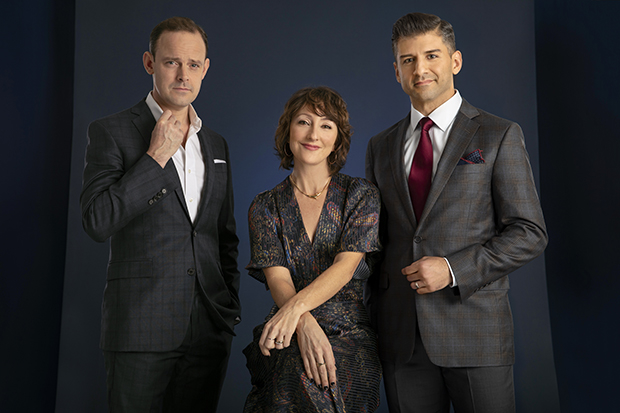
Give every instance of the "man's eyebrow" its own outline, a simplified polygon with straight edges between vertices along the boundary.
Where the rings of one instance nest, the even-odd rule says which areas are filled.
[[[442,51],[441,49],[432,49],[424,52],[424,54],[439,53],[443,52]],[[399,55],[399,59],[410,58],[408,57],[413,57],[413,55],[412,53],[409,53],[405,54]]]
[[[183,60],[179,57],[169,56],[166,56],[162,57],[162,60],[167,61],[179,61]],[[201,64],[201,66],[204,62],[200,60],[194,59],[189,59],[189,62],[194,63]]]

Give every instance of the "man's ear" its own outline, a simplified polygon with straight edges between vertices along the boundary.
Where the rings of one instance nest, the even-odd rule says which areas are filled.
[[[461,52],[457,50],[453,53],[452,58],[452,71],[453,75],[455,75],[459,73],[462,68],[462,62],[463,64],[462,56]]]
[[[393,63],[393,64],[395,72],[395,76],[398,83],[401,83],[400,75],[399,73],[398,66],[396,62]]]
[[[201,79],[205,79],[204,78],[210,66],[210,59],[208,58],[206,58],[203,66],[204,68],[203,73]]]
[[[153,69],[154,63],[154,58],[152,54],[148,51],[145,51],[143,55],[143,64],[145,69],[150,76],[154,73],[154,67]]]

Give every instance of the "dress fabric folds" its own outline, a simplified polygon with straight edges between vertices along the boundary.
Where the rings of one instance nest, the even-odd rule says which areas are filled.
[[[331,298],[311,312],[328,337],[335,357],[337,370],[337,383],[326,390],[320,388],[307,378],[295,334],[289,347],[281,350],[272,350],[270,358],[261,354],[258,344],[264,325],[257,326],[253,333],[253,341],[243,350],[251,376],[252,389],[246,400],[244,412],[354,413],[375,411],[379,404],[379,388],[381,377],[381,368],[377,352],[377,341],[362,300],[365,279],[370,275],[369,263],[373,252],[379,251],[378,228],[380,201],[378,190],[366,180],[336,173],[331,180],[312,244],[305,229],[293,189],[288,178],[273,189],[257,195],[249,210],[251,261],[247,268],[252,276],[266,284],[263,268],[281,265],[289,270],[296,290],[300,291],[331,266],[337,254],[344,251],[366,252],[366,260],[361,261],[352,280]],[[265,323],[277,312],[278,308],[275,304],[266,318]]]

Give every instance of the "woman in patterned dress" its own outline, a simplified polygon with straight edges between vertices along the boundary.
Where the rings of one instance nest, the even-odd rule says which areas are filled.
[[[376,336],[372,330],[362,300],[365,279],[370,275],[368,256],[379,249],[378,228],[380,201],[378,190],[368,181],[338,173],[345,163],[350,144],[351,129],[346,104],[337,92],[325,87],[298,90],[287,102],[276,132],[276,149],[284,169],[292,169],[292,174],[273,189],[257,195],[249,210],[251,261],[247,267],[251,275],[267,285],[275,303],[265,322],[254,329],[254,339],[244,351],[253,386],[245,405],[244,412],[374,412],[378,406],[381,369],[377,353]]]

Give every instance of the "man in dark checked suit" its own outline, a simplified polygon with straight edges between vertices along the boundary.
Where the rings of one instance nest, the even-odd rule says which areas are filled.
[[[209,66],[207,37],[204,31],[190,19],[176,17],[161,22],[151,32],[149,51],[143,55],[144,68],[153,77],[153,89],[146,98],[130,109],[93,122],[89,128],[81,203],[84,229],[94,240],[102,242],[110,238],[110,256],[103,300],[101,345],[105,361],[110,412],[215,412],[228,362],[234,326],[239,320],[240,308],[238,294],[239,278],[230,163],[227,144],[221,136],[203,126],[191,104],[197,96]]]
[[[414,12],[403,17],[394,24],[392,38],[396,78],[411,101],[411,111],[404,119],[372,138],[367,148],[366,175],[382,192],[381,232],[384,249],[383,260],[369,283],[369,308],[378,328],[380,352],[390,412],[448,412],[452,402],[456,412],[499,413],[515,411],[512,365],[514,361],[513,327],[508,295],[508,274],[541,254],[547,244],[547,234],[521,130],[518,125],[473,107],[454,89],[453,77],[461,70],[462,56],[456,49],[452,26],[436,16]]]

